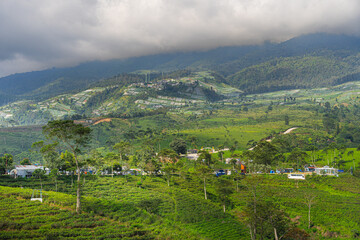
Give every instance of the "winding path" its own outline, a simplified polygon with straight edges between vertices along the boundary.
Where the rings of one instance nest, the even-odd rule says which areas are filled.
[[[290,133],[294,130],[298,128],[299,127],[292,127],[294,128],[290,128],[286,130],[283,134],[289,134]]]
[[[288,129],[284,132],[280,134],[288,134],[292,132],[294,130],[298,128],[299,127],[293,127]],[[265,140],[268,142],[271,142],[274,137],[270,139]],[[254,146],[254,147],[247,149],[251,151],[252,150],[257,146]]]

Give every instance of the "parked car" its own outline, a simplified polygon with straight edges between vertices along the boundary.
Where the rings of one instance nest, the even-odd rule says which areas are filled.
[[[288,177],[290,179],[301,180],[305,180],[305,175],[303,174],[289,174]]]
[[[223,176],[221,175],[226,175],[226,172],[225,171],[221,169],[222,170],[218,170],[216,173],[216,177]]]

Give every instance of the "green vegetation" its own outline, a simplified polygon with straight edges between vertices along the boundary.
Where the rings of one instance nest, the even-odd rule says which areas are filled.
[[[229,82],[240,89],[250,93],[254,93],[276,91],[282,89],[289,89],[310,88],[341,84],[345,82],[357,80],[357,75],[354,75],[354,73],[358,74],[357,64],[360,60],[358,55],[341,60],[340,60],[332,56],[311,56],[301,57],[279,58],[257,65],[246,68],[235,74],[229,77]]]
[[[132,60],[142,62],[143,69],[132,68],[124,62],[123,67],[137,72],[120,74],[108,72],[115,77],[99,80],[100,72],[90,79],[79,77],[79,90],[66,86],[58,90],[62,95],[44,95],[61,84],[70,82],[74,75],[47,80],[45,85],[37,81],[20,92],[9,85],[9,92],[24,98],[31,96],[37,99],[17,101],[0,107],[0,173],[5,174],[17,164],[41,164],[51,169],[50,175],[45,175],[45,170],[36,170],[31,179],[13,179],[4,175],[0,177],[0,200],[1,204],[0,227],[0,238],[40,238],[106,239],[113,238],[137,239],[357,239],[360,234],[359,204],[360,136],[360,89],[358,67],[359,63],[358,44],[348,42],[350,51],[338,46],[314,49],[311,36],[305,55],[303,50],[286,53],[288,45],[295,46],[303,44],[293,40],[283,44],[265,46],[265,52],[255,46],[236,50],[247,56],[231,57],[230,53],[223,55],[212,52],[214,58],[205,64],[199,57],[196,61],[190,56],[179,55],[183,68],[190,65],[196,68],[169,72],[158,72],[143,59]],[[307,174],[305,181],[288,179],[286,175],[269,173],[280,169],[293,168],[297,171],[305,171],[305,165],[328,166],[344,170],[338,177]],[[30,201],[31,189],[43,189],[43,204]],[[172,69],[171,56],[156,59],[164,69]],[[185,158],[188,149],[196,155],[192,160]],[[44,124],[44,133],[48,139],[40,133]]]
[[[246,226],[246,210],[253,198],[254,179],[249,175],[240,181],[240,190],[236,192],[234,182],[229,178],[229,186],[234,190],[219,190],[218,184],[223,185],[227,177],[215,178],[210,174],[207,185],[208,200],[204,200],[203,184],[201,178],[191,175],[185,178],[174,175],[169,187],[164,177],[147,176],[113,177],[82,176],[86,178],[83,190],[83,214],[75,215],[75,188],[70,186],[70,177],[61,176],[58,182],[58,188],[65,193],[56,193],[49,190],[55,190],[54,182],[49,178],[43,180],[43,188],[48,190],[43,192],[44,204],[29,201],[31,190],[40,186],[40,179],[16,180],[1,177],[1,185],[26,187],[24,189],[1,187],[2,216],[0,220],[4,231],[0,231],[1,236],[5,237],[12,233],[18,237],[35,236],[39,238],[50,236],[86,238],[90,233],[101,238],[117,238],[121,236],[139,239],[157,238],[162,239],[250,239],[249,232]],[[273,204],[272,208],[283,212],[288,225],[288,239],[294,239],[293,232],[319,239],[330,237],[345,239],[357,238],[360,225],[359,210],[360,182],[358,178],[346,174],[336,178],[317,176],[310,176],[304,181],[297,184],[283,175],[266,175],[257,177],[257,193],[256,197],[259,211],[263,204]],[[305,198],[312,195],[317,196],[311,208],[311,228],[308,230],[308,209]],[[273,230],[268,231],[263,229],[262,234],[273,239]],[[223,212],[223,196],[226,192],[226,213]],[[285,233],[279,227],[278,231],[279,237]],[[141,188],[137,183],[142,180]],[[286,215],[293,221],[287,220]]]
[[[31,190],[14,189],[2,187],[0,199],[1,204],[0,229],[0,238],[5,239],[26,239],[30,238],[39,239],[57,239],[61,238],[80,239],[87,239],[91,238],[96,239],[118,239],[122,238],[129,239],[153,239],[154,237],[151,233],[135,223],[131,224],[127,222],[114,221],[113,219],[92,213],[85,213],[81,215],[76,215],[66,206],[73,197],[63,194],[50,192],[45,194],[47,199],[47,204],[30,201],[29,196]]]

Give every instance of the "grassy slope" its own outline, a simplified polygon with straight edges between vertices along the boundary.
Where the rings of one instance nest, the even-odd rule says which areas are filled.
[[[228,81],[234,86],[247,92],[265,92],[272,91],[276,89],[314,88],[312,87],[330,86],[339,83],[335,80],[348,74],[358,72],[358,68],[359,56],[353,56],[352,58],[340,59],[330,56],[306,56],[300,57],[280,58],[246,68],[228,78]]]
[[[3,208],[0,222],[2,223],[2,236],[9,236],[9,232],[19,236],[28,236],[32,233],[39,237],[47,236],[53,234],[67,234],[74,237],[79,236],[72,229],[82,232],[90,232],[100,238],[110,230],[115,234],[126,234],[131,237],[155,238],[162,239],[249,239],[248,231],[241,223],[242,219],[237,219],[237,215],[251,198],[251,194],[245,186],[251,182],[249,177],[240,181],[240,191],[233,193],[230,197],[232,204],[228,206],[227,214],[223,214],[214,186],[216,179],[211,180],[208,185],[208,192],[209,200],[204,200],[200,182],[195,178],[186,180],[176,177],[172,178],[171,187],[168,187],[165,180],[157,177],[146,177],[143,181],[142,188],[139,188],[137,182],[141,181],[140,177],[132,176],[127,183],[123,177],[102,177],[92,180],[88,178],[85,184],[83,202],[84,214],[77,216],[70,213],[74,210],[75,196],[48,191],[44,193],[45,204],[32,203],[28,201],[32,190],[26,189],[1,187],[1,200]],[[358,213],[360,209],[360,179],[346,174],[338,178],[315,176],[309,176],[306,181],[300,181],[297,188],[296,181],[287,179],[286,175],[264,175],[258,190],[259,200],[274,201],[279,204],[300,227],[312,235],[314,239],[323,239],[325,235],[335,237],[339,239],[351,239],[353,235],[360,227],[360,219]],[[316,195],[316,200],[312,208],[312,217],[313,227],[307,230],[307,216],[308,210],[305,204],[305,196],[311,194]],[[29,180],[15,181],[2,178],[1,185],[21,186],[34,188],[39,184],[38,180]],[[60,186],[67,182],[67,187],[58,187],[69,193],[75,193],[70,186],[69,179],[63,178],[59,182]],[[44,185],[45,189],[54,189],[54,182],[47,180]],[[21,215],[13,209],[24,208]]]
[[[338,178],[324,177],[319,176],[309,177],[305,182],[299,182],[299,188],[296,188],[295,183],[288,183],[292,181],[283,178],[271,177],[267,179],[265,184],[272,187],[273,196],[272,200],[276,201],[282,205],[292,217],[301,216],[299,221],[301,228],[306,229],[307,225],[307,208],[304,197],[307,195],[312,194],[317,197],[312,209],[312,221],[315,227],[311,231],[323,234],[327,231],[332,233],[339,238],[350,239],[354,231],[360,229],[360,219],[358,213],[360,210],[360,183],[359,178],[355,178],[349,175],[343,175]]]
[[[121,234],[137,237],[137,234],[144,235],[143,239],[149,238],[164,239],[232,239],[247,238],[247,231],[244,226],[235,220],[231,215],[222,213],[221,207],[210,201],[205,201],[200,194],[193,193],[174,187],[168,188],[163,180],[156,178],[152,179],[148,178],[144,181],[141,189],[137,187],[136,179],[130,180],[127,184],[123,178],[103,178],[93,181],[87,179],[83,200],[83,209],[85,213],[79,216],[73,215],[69,210],[74,209],[75,197],[71,195],[51,192],[44,192],[45,204],[30,204],[31,210],[22,212],[22,217],[28,217],[29,226],[23,228],[21,220],[17,219],[17,214],[10,215],[5,212],[1,217],[4,232],[0,231],[3,236],[9,236],[8,232],[12,231],[15,236],[28,236],[33,233],[40,238],[52,234],[60,234],[59,230],[65,228],[67,222],[73,222],[67,227],[72,228],[94,228],[92,234],[101,238],[101,232],[107,232],[107,229],[122,225],[113,233],[115,238]],[[1,187],[1,197],[5,199],[4,204],[13,209],[20,206],[30,205],[21,201],[6,200],[7,196],[16,195],[11,198],[25,198],[27,202],[32,190]],[[38,220],[38,212],[42,212],[42,208],[53,210],[50,214],[43,213],[42,220]],[[60,213],[65,211],[59,209],[68,209],[66,214],[71,215],[70,219],[64,220]],[[45,188],[54,188],[52,184],[45,184]],[[74,237],[80,236],[72,235],[65,229],[64,233]],[[34,183],[21,183],[34,187]],[[82,219],[90,218],[90,223]],[[71,188],[66,188],[67,191],[73,192]],[[49,207],[54,204],[61,207]],[[7,226],[5,222],[11,218]]]
[[[221,103],[208,105],[208,109],[204,110],[195,109],[175,110],[166,114],[128,119],[115,119],[110,123],[101,123],[93,126],[93,137],[92,148],[103,146],[111,146],[117,142],[124,140],[129,140],[135,149],[140,148],[144,142],[152,139],[138,135],[133,139],[128,139],[123,135],[132,130],[136,132],[141,130],[145,131],[149,128],[156,132],[155,138],[159,139],[161,148],[169,148],[169,143],[176,137],[181,137],[185,139],[189,137],[197,137],[195,144],[188,142],[189,147],[216,147],[223,144],[230,146],[238,140],[238,148],[243,150],[247,148],[246,143],[250,140],[258,141],[272,133],[281,131],[294,126],[301,126],[304,130],[316,128],[322,131],[322,113],[317,114],[314,109],[328,100],[332,105],[349,102],[350,106],[360,103],[356,93],[360,92],[358,82],[341,85],[335,88],[328,88],[308,90],[284,91],[248,96],[239,103],[221,105]],[[0,150],[15,155],[27,151],[33,142],[41,139],[41,132],[30,130],[22,132],[0,132]],[[296,102],[290,102],[283,106],[283,99],[290,96],[296,97]],[[285,115],[289,116],[290,122],[289,126],[285,126],[284,119]],[[26,154],[15,158],[18,163]],[[268,106],[273,103],[272,110],[268,112]],[[249,111],[244,111],[244,106],[248,107]],[[30,160],[39,161],[36,157]],[[155,146],[158,148],[158,141]]]
[[[92,148],[103,146],[111,146],[120,141],[125,140],[131,141],[131,145],[135,149],[141,148],[145,142],[151,140],[147,137],[140,135],[139,131],[145,131],[149,128],[153,130],[156,134],[152,139],[159,139],[161,148],[169,148],[169,144],[174,138],[179,137],[186,139],[189,137],[196,137],[195,146],[188,141],[189,147],[216,147],[220,145],[232,146],[236,140],[238,148],[243,150],[247,149],[247,141],[252,140],[258,141],[270,135],[271,133],[283,131],[292,126],[301,126],[306,128],[314,123],[321,125],[321,115],[316,116],[312,111],[298,109],[292,106],[274,106],[272,111],[267,112],[267,107],[257,106],[250,107],[248,112],[243,111],[239,112],[236,108],[225,108],[222,110],[213,110],[210,116],[209,111],[205,111],[194,119],[190,119],[192,114],[171,113],[158,115],[125,120],[119,119],[112,119],[111,123],[104,122],[92,126],[93,131]],[[8,132],[0,132],[0,142],[5,143],[0,145],[0,150],[16,155],[21,152],[25,152],[30,148],[32,143],[42,139],[41,132],[28,129],[27,131],[10,133]],[[132,130],[138,135],[133,139],[127,139],[125,134]],[[285,114],[289,116],[291,125],[285,126],[284,119]],[[14,160],[19,161],[24,157],[32,157],[28,154],[22,154]],[[29,159],[35,161],[39,161],[39,159]]]
[[[44,192],[45,203],[43,204],[37,201],[34,202],[29,200],[32,191],[29,189],[25,189],[1,187],[0,204],[1,208],[0,223],[0,238],[3,239],[67,239],[105,239],[115,238],[134,239],[153,239],[155,238],[151,233],[136,225],[125,222],[114,221],[110,218],[95,214],[90,212],[79,215],[74,214],[74,212],[70,210],[68,205],[75,200],[75,197],[60,193]]]

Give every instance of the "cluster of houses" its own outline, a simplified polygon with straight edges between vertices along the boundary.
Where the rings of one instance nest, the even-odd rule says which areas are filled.
[[[125,97],[127,95],[137,95],[139,92],[135,89],[138,88],[150,88],[155,89],[159,91],[163,90],[165,87],[165,85],[176,86],[177,86],[181,83],[180,82],[173,79],[168,79],[164,80],[160,80],[162,81],[143,83],[144,82],[138,83],[134,83],[128,86],[130,87],[124,92]]]
[[[293,168],[288,168],[273,170],[270,171],[270,173],[277,174],[288,174],[288,179],[305,179],[305,175],[314,173],[318,175],[338,176],[338,173],[342,171],[328,166],[320,167],[316,167],[312,165],[304,165],[304,172],[299,171],[295,173]],[[15,169],[11,170],[9,174],[15,178],[20,177],[27,178],[32,177],[34,171],[38,169],[45,170],[45,174],[47,175],[50,173],[50,169],[43,166],[33,165],[16,165]],[[240,174],[246,174],[247,170],[245,163],[239,159],[229,158],[225,159],[226,164],[237,164],[239,167],[237,171],[240,171]],[[130,170],[118,172],[114,174],[129,175],[147,175],[144,171],[140,169],[128,169]],[[191,160],[197,160],[200,154],[197,149],[192,149],[187,151],[186,157]],[[218,169],[213,172],[217,176],[226,175],[230,175],[235,170],[226,169]],[[83,171],[86,174],[93,174],[94,171],[88,169]],[[214,149],[210,149],[213,153],[216,152]],[[109,174],[111,173],[105,172],[101,174]]]
[[[327,166],[317,168],[315,167],[308,169],[303,173],[294,173],[293,168],[288,168],[274,171],[270,171],[270,173],[277,173],[279,174],[284,173],[288,174],[288,179],[305,179],[305,175],[309,173],[314,173],[318,175],[337,176],[340,171],[338,169]],[[17,165],[14,169],[10,171],[9,175],[15,178],[19,177],[26,178],[32,177],[34,171],[38,169],[45,170],[45,175],[48,175],[50,173],[50,169],[42,166],[32,165]],[[124,173],[123,172],[120,174],[142,175],[147,174],[140,169],[130,169]],[[215,176],[227,175],[231,175],[232,170],[226,169],[219,169],[214,172]],[[238,161],[235,163],[240,165],[240,173],[245,175],[247,169],[244,163]],[[87,173],[92,174],[92,171],[84,171]]]
[[[301,180],[305,180],[305,175],[310,173],[314,173],[318,175],[329,176],[334,176],[338,177],[338,173],[342,172],[341,171],[335,168],[329,167],[330,166],[318,167],[318,168],[314,166],[306,166],[305,168],[305,172],[303,173],[292,173],[292,171],[288,174],[288,178],[290,179]]]

